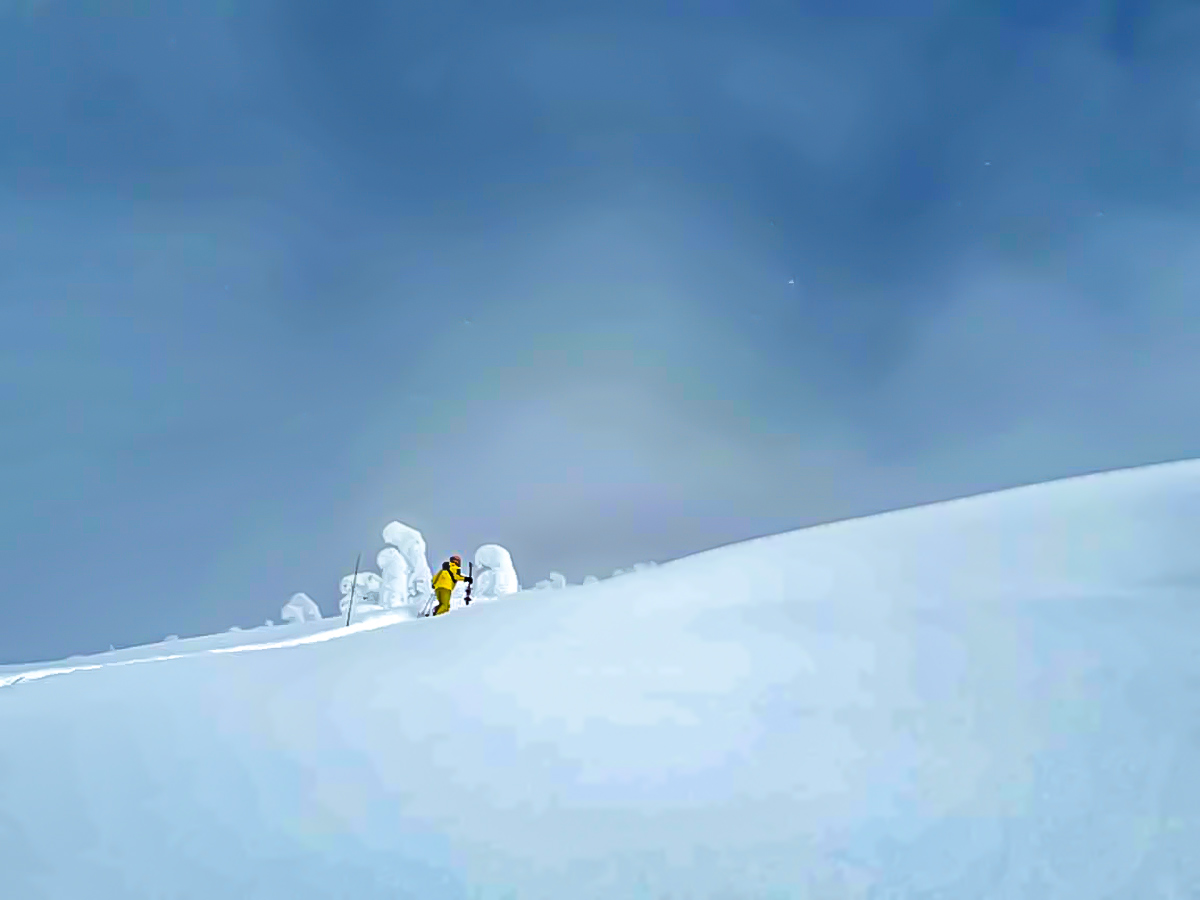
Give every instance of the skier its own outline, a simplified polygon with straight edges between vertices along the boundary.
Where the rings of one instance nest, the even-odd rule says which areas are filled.
[[[455,585],[460,581],[464,581],[470,584],[474,580],[469,576],[461,574],[461,557],[453,554],[442,566],[433,579],[432,584],[438,603],[433,615],[442,615],[450,610],[450,599]]]

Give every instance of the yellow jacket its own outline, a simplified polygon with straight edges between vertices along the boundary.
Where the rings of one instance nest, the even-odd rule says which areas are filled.
[[[448,561],[442,567],[435,575],[432,582],[432,586],[434,590],[443,589],[452,590],[456,584],[466,578],[462,574],[459,565]]]

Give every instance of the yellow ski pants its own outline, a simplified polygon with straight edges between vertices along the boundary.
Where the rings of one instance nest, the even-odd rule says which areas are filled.
[[[435,593],[437,600],[437,605],[433,615],[440,615],[449,611],[450,607],[452,588],[436,588]]]

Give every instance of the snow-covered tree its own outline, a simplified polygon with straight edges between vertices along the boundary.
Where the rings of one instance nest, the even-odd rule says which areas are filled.
[[[378,562],[386,577],[391,579],[385,598],[391,600],[391,591],[397,591],[402,599],[396,605],[408,605],[416,610],[424,606],[432,592],[432,573],[428,562],[426,542],[420,532],[398,521],[392,521],[382,531],[382,539],[400,554],[408,569],[401,586],[399,570],[392,555],[387,553],[387,548],[381,553]]]
[[[494,599],[518,592],[520,588],[518,577],[509,550],[497,544],[485,544],[478,548],[474,557],[474,582],[472,586],[472,596],[481,599]]]
[[[351,602],[351,593],[353,588],[353,602],[355,614],[360,615],[370,612],[378,612],[382,609],[379,605],[379,594],[381,579],[378,574],[371,572],[358,572],[357,581],[353,575],[344,576],[340,581],[341,598],[339,602],[340,613],[343,618],[347,615],[348,609]]]
[[[293,595],[287,603],[281,609],[281,620],[287,623],[296,623],[321,620],[322,616],[318,605],[305,593],[301,592]]]
[[[391,609],[407,605],[410,599],[408,595],[410,567],[402,553],[395,546],[387,546],[377,556],[377,562],[381,575],[379,604],[382,608]]]

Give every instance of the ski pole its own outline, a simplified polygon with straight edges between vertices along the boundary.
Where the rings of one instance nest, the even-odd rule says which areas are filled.
[[[352,589],[350,593],[347,611],[346,628],[350,625],[358,574],[361,562],[361,553],[357,557],[352,584]]]

